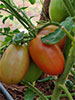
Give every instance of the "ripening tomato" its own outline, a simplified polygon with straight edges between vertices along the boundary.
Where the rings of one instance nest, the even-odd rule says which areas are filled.
[[[49,45],[42,43],[41,38],[40,40],[40,36],[36,36],[32,41],[30,41],[29,47],[29,51],[32,58],[36,65],[44,72],[51,75],[58,75],[62,73],[64,69],[64,65],[65,61],[64,62],[64,57],[61,50],[57,44],[53,45]]]
[[[49,7],[49,15],[51,20],[56,22],[60,22],[64,20],[65,20],[65,18],[69,16],[66,9],[65,8],[64,3],[63,5],[63,0],[51,0]]]
[[[23,46],[15,45],[11,44],[5,51],[0,61],[0,80],[5,83],[8,84],[16,84],[20,82],[22,80],[26,73],[28,69],[29,65],[29,56],[27,47],[25,45]]]
[[[27,75],[25,75],[23,80],[27,82],[33,82],[37,80],[40,76],[42,73],[42,72],[38,66],[32,61],[30,64],[29,68],[26,74]]]
[[[40,31],[38,34],[39,35],[42,37],[43,36],[55,31],[58,27],[54,25],[50,25],[46,27],[41,30]],[[65,45],[66,37],[65,35],[63,39],[62,39],[57,43],[63,52],[63,50]]]

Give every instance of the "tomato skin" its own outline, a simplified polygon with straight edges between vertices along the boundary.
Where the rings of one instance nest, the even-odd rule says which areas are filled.
[[[31,62],[28,70],[25,76],[24,77],[24,81],[29,82],[34,82],[35,81],[39,78],[42,73],[42,72],[38,66],[33,62]]]
[[[41,36],[40,37],[44,36],[55,31],[55,30],[59,27],[54,25],[50,25],[46,27],[41,30],[39,30],[41,31],[37,34]],[[65,35],[63,39],[62,39],[57,43],[58,45],[61,49],[63,51],[65,45],[66,37]]]
[[[11,85],[12,84],[16,84],[20,82],[23,78],[27,71],[29,66],[29,56],[27,47],[25,45],[23,46],[15,45],[11,44],[6,50],[3,55],[0,61],[0,80],[5,83]]]
[[[62,73],[64,69],[64,65],[65,61],[64,62],[64,57],[61,50],[57,44],[53,45],[49,45],[42,43],[41,38],[40,40],[40,36],[38,36],[32,40],[29,45],[29,51],[31,56],[33,60],[40,69],[44,72],[51,75],[58,75]]]
[[[49,7],[49,15],[52,21],[59,22],[64,21],[62,20],[66,20],[64,19],[69,16],[64,6],[63,1],[64,0],[51,0]]]

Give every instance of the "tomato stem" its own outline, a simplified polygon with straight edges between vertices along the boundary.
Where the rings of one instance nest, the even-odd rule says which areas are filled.
[[[62,89],[61,89],[59,85],[61,85],[65,84],[65,82],[66,78],[70,71],[74,62],[75,62],[75,44],[70,55],[67,60],[67,63],[66,63],[64,71],[61,75],[57,80],[55,88],[52,96],[52,100],[59,100],[61,92]],[[65,91],[67,91],[66,89]],[[73,100],[73,99],[72,98],[72,100]]]
[[[43,96],[45,95],[41,92],[31,84],[28,82],[22,81],[22,83],[28,86],[31,90],[35,92],[40,96],[42,100],[47,100],[49,99],[45,96]]]
[[[63,26],[62,25],[62,29],[71,40],[75,43],[75,39],[74,38],[70,33],[71,32],[67,32],[69,31]]]
[[[67,97],[67,95],[66,94],[62,94],[61,93],[60,98]],[[75,96],[75,93],[71,93],[70,92],[71,96]],[[51,97],[52,99],[52,95],[46,97],[50,99]]]
[[[69,100],[73,100],[73,99],[70,93],[66,87],[65,85],[61,85],[60,83],[59,87],[63,90],[64,90],[64,91],[69,99]]]
[[[26,29],[32,33],[34,37],[36,36],[35,33],[36,35],[35,31],[32,31],[34,27],[30,20],[26,15],[25,13],[20,10],[20,11],[23,15],[23,16],[18,13],[19,9],[18,10],[17,6],[15,10],[11,3],[10,4],[6,1],[4,0],[0,0],[2,2],[3,2],[10,11],[11,13],[12,11],[12,13],[17,19]]]
[[[70,0],[63,0],[64,5],[68,13],[71,17],[75,16],[75,12]]]
[[[47,26],[52,25],[60,26],[58,22],[54,22],[50,21],[46,23],[38,28],[35,28],[39,31],[38,32]]]

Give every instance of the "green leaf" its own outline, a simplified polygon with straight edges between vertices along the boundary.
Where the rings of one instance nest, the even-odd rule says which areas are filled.
[[[10,15],[8,16],[10,20],[13,20],[13,15]]]
[[[2,32],[2,28],[0,28],[0,32]]]
[[[60,25],[61,27],[60,27],[53,32],[49,34],[44,37],[41,38],[42,42],[44,42],[46,44],[55,44],[59,42],[66,34],[65,33],[61,28],[63,26],[69,31],[70,31],[71,27],[73,24],[72,18],[70,17],[68,17],[65,21],[61,22]]]
[[[13,32],[14,34],[19,33],[20,33],[19,29],[17,29],[13,30]]]
[[[24,37],[24,32],[24,31],[17,34],[16,35],[16,36],[13,41],[13,42],[18,44],[22,42]]]
[[[4,17],[2,16],[4,15],[0,15],[0,18]]]
[[[8,28],[4,28],[4,32],[7,33],[9,33],[10,29],[10,27],[6,27]]]
[[[45,82],[50,80],[54,80],[54,77],[47,77],[45,78],[37,81],[40,82]]]
[[[2,4],[0,4],[0,8],[7,8]]]
[[[21,7],[20,9],[24,10],[28,8],[29,7]]]
[[[66,86],[67,85],[69,90],[72,90],[74,85],[70,80],[67,80],[66,82]]]
[[[34,4],[36,0],[29,0],[31,4]]]
[[[1,21],[4,23],[5,23],[5,21],[10,17],[6,17]]]
[[[28,88],[25,93],[25,95],[24,100],[33,100],[35,95],[34,96],[34,92],[30,89]]]

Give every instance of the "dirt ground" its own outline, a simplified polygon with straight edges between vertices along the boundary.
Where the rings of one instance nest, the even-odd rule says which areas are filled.
[[[24,95],[27,88],[27,86],[20,83],[17,85],[13,85],[9,86],[5,84],[3,84],[4,86],[14,99],[15,100],[24,100]],[[37,81],[36,82],[35,87],[39,89],[40,91],[46,95],[51,95],[55,86],[53,82],[54,81],[41,82],[41,83]],[[1,91],[0,92],[0,100],[7,100]],[[67,97],[66,98],[62,98],[59,100],[69,100]],[[35,98],[32,100],[37,100],[35,99],[39,96],[35,95]],[[75,90],[73,90],[69,92],[74,93],[75,91]],[[70,77],[71,81],[73,80],[73,77]],[[75,100],[75,96],[74,95],[73,100]],[[38,78],[40,79],[43,77]]]

